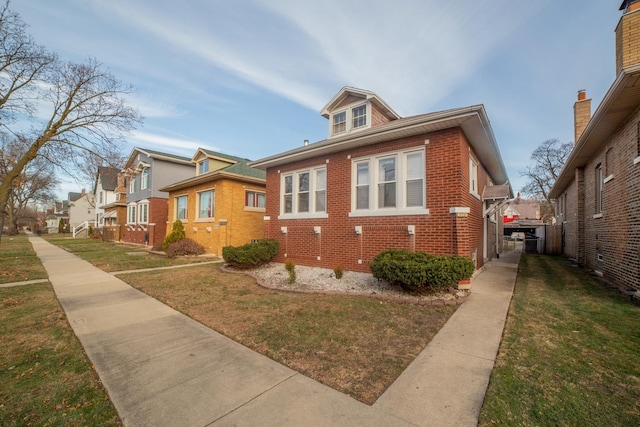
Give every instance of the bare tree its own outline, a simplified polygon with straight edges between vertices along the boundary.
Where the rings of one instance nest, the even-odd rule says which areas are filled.
[[[552,205],[551,201],[549,198],[549,193],[573,147],[573,143],[561,143],[556,139],[550,139],[545,141],[533,151],[530,158],[531,164],[524,169],[520,171],[521,176],[527,179],[526,184],[520,189],[523,194]]]
[[[18,15],[8,10],[8,2],[0,15],[0,39],[4,40],[0,45],[0,59],[11,72],[0,73],[0,99],[0,124],[23,143],[23,153],[6,172],[0,185],[0,212],[4,211],[14,184],[28,165],[37,158],[44,159],[59,169],[72,175],[79,153],[88,152],[103,158],[122,142],[122,137],[142,123],[142,119],[136,110],[127,105],[123,97],[132,89],[124,86],[95,60],[89,60],[83,64],[61,62],[49,55],[50,60],[43,65],[34,58],[40,58],[44,49],[34,43],[25,33],[25,26]],[[24,133],[12,128],[9,121],[2,119],[18,112],[22,114],[34,111],[28,100],[33,98],[35,93],[39,101],[38,116],[46,117],[43,121],[33,117],[31,132]],[[5,48],[16,45],[24,46],[23,50],[34,55],[14,55]],[[4,224],[4,216],[0,215],[0,230]]]
[[[18,230],[18,223],[23,217],[29,204],[33,203],[42,205],[51,203],[55,198],[54,190],[59,183],[56,177],[54,167],[49,163],[40,158],[37,158],[28,164],[18,178],[14,180],[6,207],[5,212],[9,224],[9,232],[14,235]],[[8,156],[11,152],[11,147],[3,144],[3,151],[5,154],[0,160],[7,160]],[[6,162],[2,161],[0,164],[0,171],[5,170]]]

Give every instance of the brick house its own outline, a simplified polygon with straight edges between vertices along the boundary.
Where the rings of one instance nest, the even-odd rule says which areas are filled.
[[[370,262],[376,254],[388,248],[403,248],[439,254],[458,254],[471,258],[478,269],[498,252],[498,235],[502,234],[500,208],[512,195],[507,176],[485,109],[480,105],[402,118],[373,92],[345,86],[320,112],[329,122],[329,138],[253,162],[253,166],[267,171],[267,206],[265,220],[265,237],[279,239],[281,249],[275,261],[291,260],[297,264],[333,268],[339,265],[347,270],[368,272]]]
[[[132,151],[123,169],[126,189],[126,223],[122,238],[124,242],[140,244],[146,244],[153,247],[161,244],[165,236],[168,216],[167,194],[159,190],[168,184],[194,176],[194,169],[190,158],[136,147]]]
[[[619,9],[624,12],[616,28],[616,78],[593,115],[591,117],[591,100],[586,98],[586,91],[580,91],[574,107],[575,145],[550,193],[556,204],[556,222],[562,225],[564,255],[574,259],[581,265],[593,270],[619,287],[640,289],[640,84],[640,0],[626,0]]]
[[[264,171],[248,167],[248,160],[208,150],[200,147],[192,158],[196,176],[162,187],[159,191],[168,192],[168,211],[169,223],[166,234],[171,232],[171,226],[175,220],[180,220],[184,225],[186,237],[194,240],[203,245],[207,253],[221,256],[223,247],[241,245],[264,237],[263,220],[266,205],[265,176]]]

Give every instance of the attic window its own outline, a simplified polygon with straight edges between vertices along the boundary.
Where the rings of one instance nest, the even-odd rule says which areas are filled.
[[[345,111],[338,113],[334,114],[333,119],[333,125],[332,134],[335,134],[340,133],[346,131],[346,111]]]
[[[209,170],[209,160],[207,159],[205,159],[199,162],[198,163],[198,174],[202,174],[208,172]]]
[[[349,107],[345,110],[334,112],[331,117],[331,126],[330,131],[332,136],[338,135],[343,133],[347,133],[353,130],[360,129],[364,129],[370,127],[370,120],[368,117],[370,111],[370,107],[366,103],[353,107]]]

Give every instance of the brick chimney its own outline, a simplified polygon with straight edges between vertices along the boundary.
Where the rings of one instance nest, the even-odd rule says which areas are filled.
[[[625,0],[619,8],[624,12],[615,30],[616,36],[616,77],[622,69],[640,63],[640,0]]]
[[[591,99],[586,99],[586,90],[578,90],[578,99],[574,105],[574,144],[578,141],[584,130],[589,122],[591,115]]]

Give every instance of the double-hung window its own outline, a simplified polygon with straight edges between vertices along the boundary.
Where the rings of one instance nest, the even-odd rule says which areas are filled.
[[[129,193],[134,193],[136,185],[135,184],[136,180],[136,176],[134,175],[135,176],[131,176],[129,182]]]
[[[214,217],[214,195],[215,193],[212,189],[207,191],[199,192],[198,195],[198,219],[210,219]]]
[[[136,203],[132,203],[127,206],[127,224],[135,224],[136,222]]]
[[[149,178],[149,171],[146,169],[144,169],[141,173],[141,181],[140,186],[141,190],[146,189],[148,188]]]
[[[247,190],[245,193],[245,208],[253,208],[262,209],[266,208],[266,194],[262,192],[253,191]]]
[[[209,160],[207,159],[201,160],[203,161],[198,162],[198,174],[203,174],[209,171]]]
[[[367,113],[366,104],[352,109],[352,128],[362,127],[367,125]]]
[[[425,152],[423,148],[418,149],[386,153],[378,156],[354,159],[352,165],[352,208],[349,216],[403,215],[422,214],[428,214],[425,199],[426,190],[425,177]]]
[[[187,202],[188,200],[186,195],[182,195],[175,198],[176,212],[176,219],[179,220],[183,221],[187,219]]]
[[[137,208],[138,210],[138,223],[141,224],[148,224],[148,212],[149,204],[147,203],[140,203]]]
[[[336,134],[341,133],[346,131],[346,111],[342,111],[344,112],[337,113],[333,115],[333,123],[332,134]]]
[[[286,173],[282,175],[281,182],[281,213],[284,218],[288,217],[292,218],[301,217],[326,217],[327,178],[326,173],[326,166]]]

